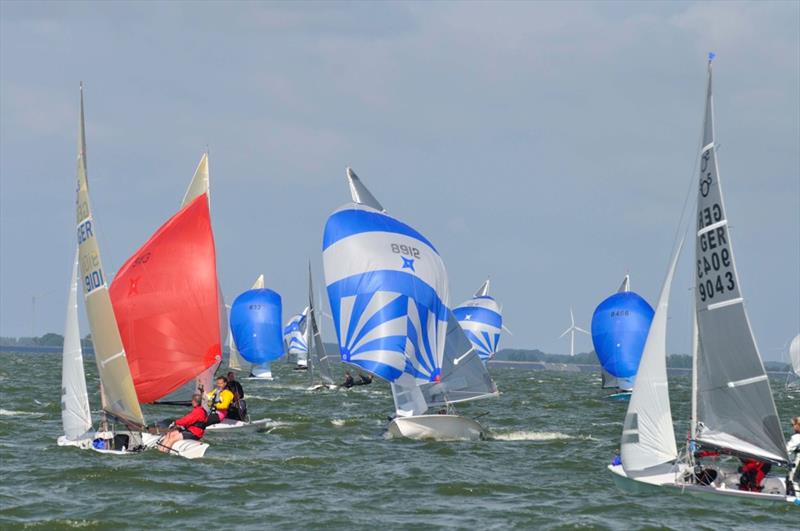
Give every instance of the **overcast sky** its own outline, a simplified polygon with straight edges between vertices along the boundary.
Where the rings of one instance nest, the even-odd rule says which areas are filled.
[[[655,305],[698,151],[708,51],[715,50],[715,92],[721,177],[741,282],[757,340],[766,358],[780,360],[782,348],[800,329],[800,4],[796,2],[478,3],[150,3],[1,2],[0,9],[0,335],[29,335],[33,322],[31,296],[37,296],[35,332],[61,331],[74,246],[74,192],[79,80],[85,82],[89,176],[100,246],[109,276],[165,220],[175,212],[204,148],[210,147],[212,210],[221,282],[228,299],[248,288],[259,273],[284,297],[284,317],[302,308],[306,296],[305,263],[310,258],[321,284],[321,235],[326,216],[349,199],[344,167],[351,165],[389,212],[417,228],[437,246],[449,269],[453,305],[469,297],[489,274],[512,335],[501,339],[501,347],[540,348],[549,352],[568,352],[568,341],[559,339],[573,305],[579,326],[588,327],[593,309],[631,271],[633,289]],[[689,351],[691,242],[673,288],[668,350]],[[579,352],[592,347],[585,335],[576,343]]]

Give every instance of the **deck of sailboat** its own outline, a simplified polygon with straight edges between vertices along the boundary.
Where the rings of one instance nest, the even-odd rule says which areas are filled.
[[[609,465],[608,468],[616,485],[623,491],[639,494],[651,494],[658,493],[664,488],[676,493],[688,494],[715,501],[726,500],[730,502],[736,502],[744,500],[760,503],[788,503],[798,505],[798,498],[779,493],[743,491],[739,489],[728,480],[723,480],[717,485],[702,485],[684,482],[680,479],[688,469],[688,464],[678,464],[664,467],[650,474],[633,477],[628,475],[621,465]],[[782,489],[785,493],[785,484],[783,479],[776,476],[767,476],[764,483],[772,485],[773,489]]]

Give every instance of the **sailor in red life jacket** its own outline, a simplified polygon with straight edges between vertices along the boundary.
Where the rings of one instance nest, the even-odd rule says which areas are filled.
[[[202,397],[199,393],[192,396],[192,411],[174,422],[174,427],[165,436],[158,449],[163,452],[169,452],[175,442],[182,440],[200,440],[203,436],[208,414],[202,406]]]

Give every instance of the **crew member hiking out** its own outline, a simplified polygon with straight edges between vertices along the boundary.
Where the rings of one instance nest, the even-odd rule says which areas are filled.
[[[159,450],[163,452],[169,452],[176,441],[184,440],[198,440],[202,439],[208,415],[202,405],[202,396],[199,394],[194,394],[191,401],[192,405],[192,410],[186,415],[180,418],[175,421],[159,446]]]

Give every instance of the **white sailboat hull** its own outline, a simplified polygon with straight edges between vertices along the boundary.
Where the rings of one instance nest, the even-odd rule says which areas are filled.
[[[608,468],[617,487],[626,492],[638,494],[646,494],[662,492],[665,488],[675,493],[688,494],[715,501],[725,500],[733,502],[744,500],[767,503],[788,503],[800,506],[800,502],[796,496],[786,496],[785,484],[784,479],[773,476],[767,476],[763,482],[764,488],[763,492],[755,492],[738,490],[738,473],[719,473],[722,477],[709,486],[683,482],[681,479],[688,470],[688,466],[682,463],[676,467],[665,467],[650,474],[631,477],[626,473],[621,465],[609,465]]]
[[[402,437],[414,439],[455,440],[477,440],[485,437],[485,431],[477,421],[457,415],[416,415],[418,416],[396,417],[389,425],[387,431],[391,437]]]
[[[149,449],[157,449],[162,439],[163,435],[159,434],[141,433],[141,437],[143,448],[131,451],[125,448],[121,449],[107,449],[95,448],[92,444],[92,440],[88,440],[88,446],[78,446],[82,449],[90,449],[95,452],[103,454],[120,455],[135,455]],[[171,449],[170,454],[182,457],[188,459],[194,459],[203,457],[209,446],[207,443],[195,440],[181,440],[174,443]],[[98,432],[94,438],[108,438],[111,432]],[[126,432],[115,432],[115,434],[121,434]],[[58,443],[61,445],[61,436]]]
[[[206,434],[238,432],[242,432],[259,431],[265,429],[270,421],[270,419],[262,419],[250,422],[228,419],[224,419],[222,422],[208,426],[206,429]]]

